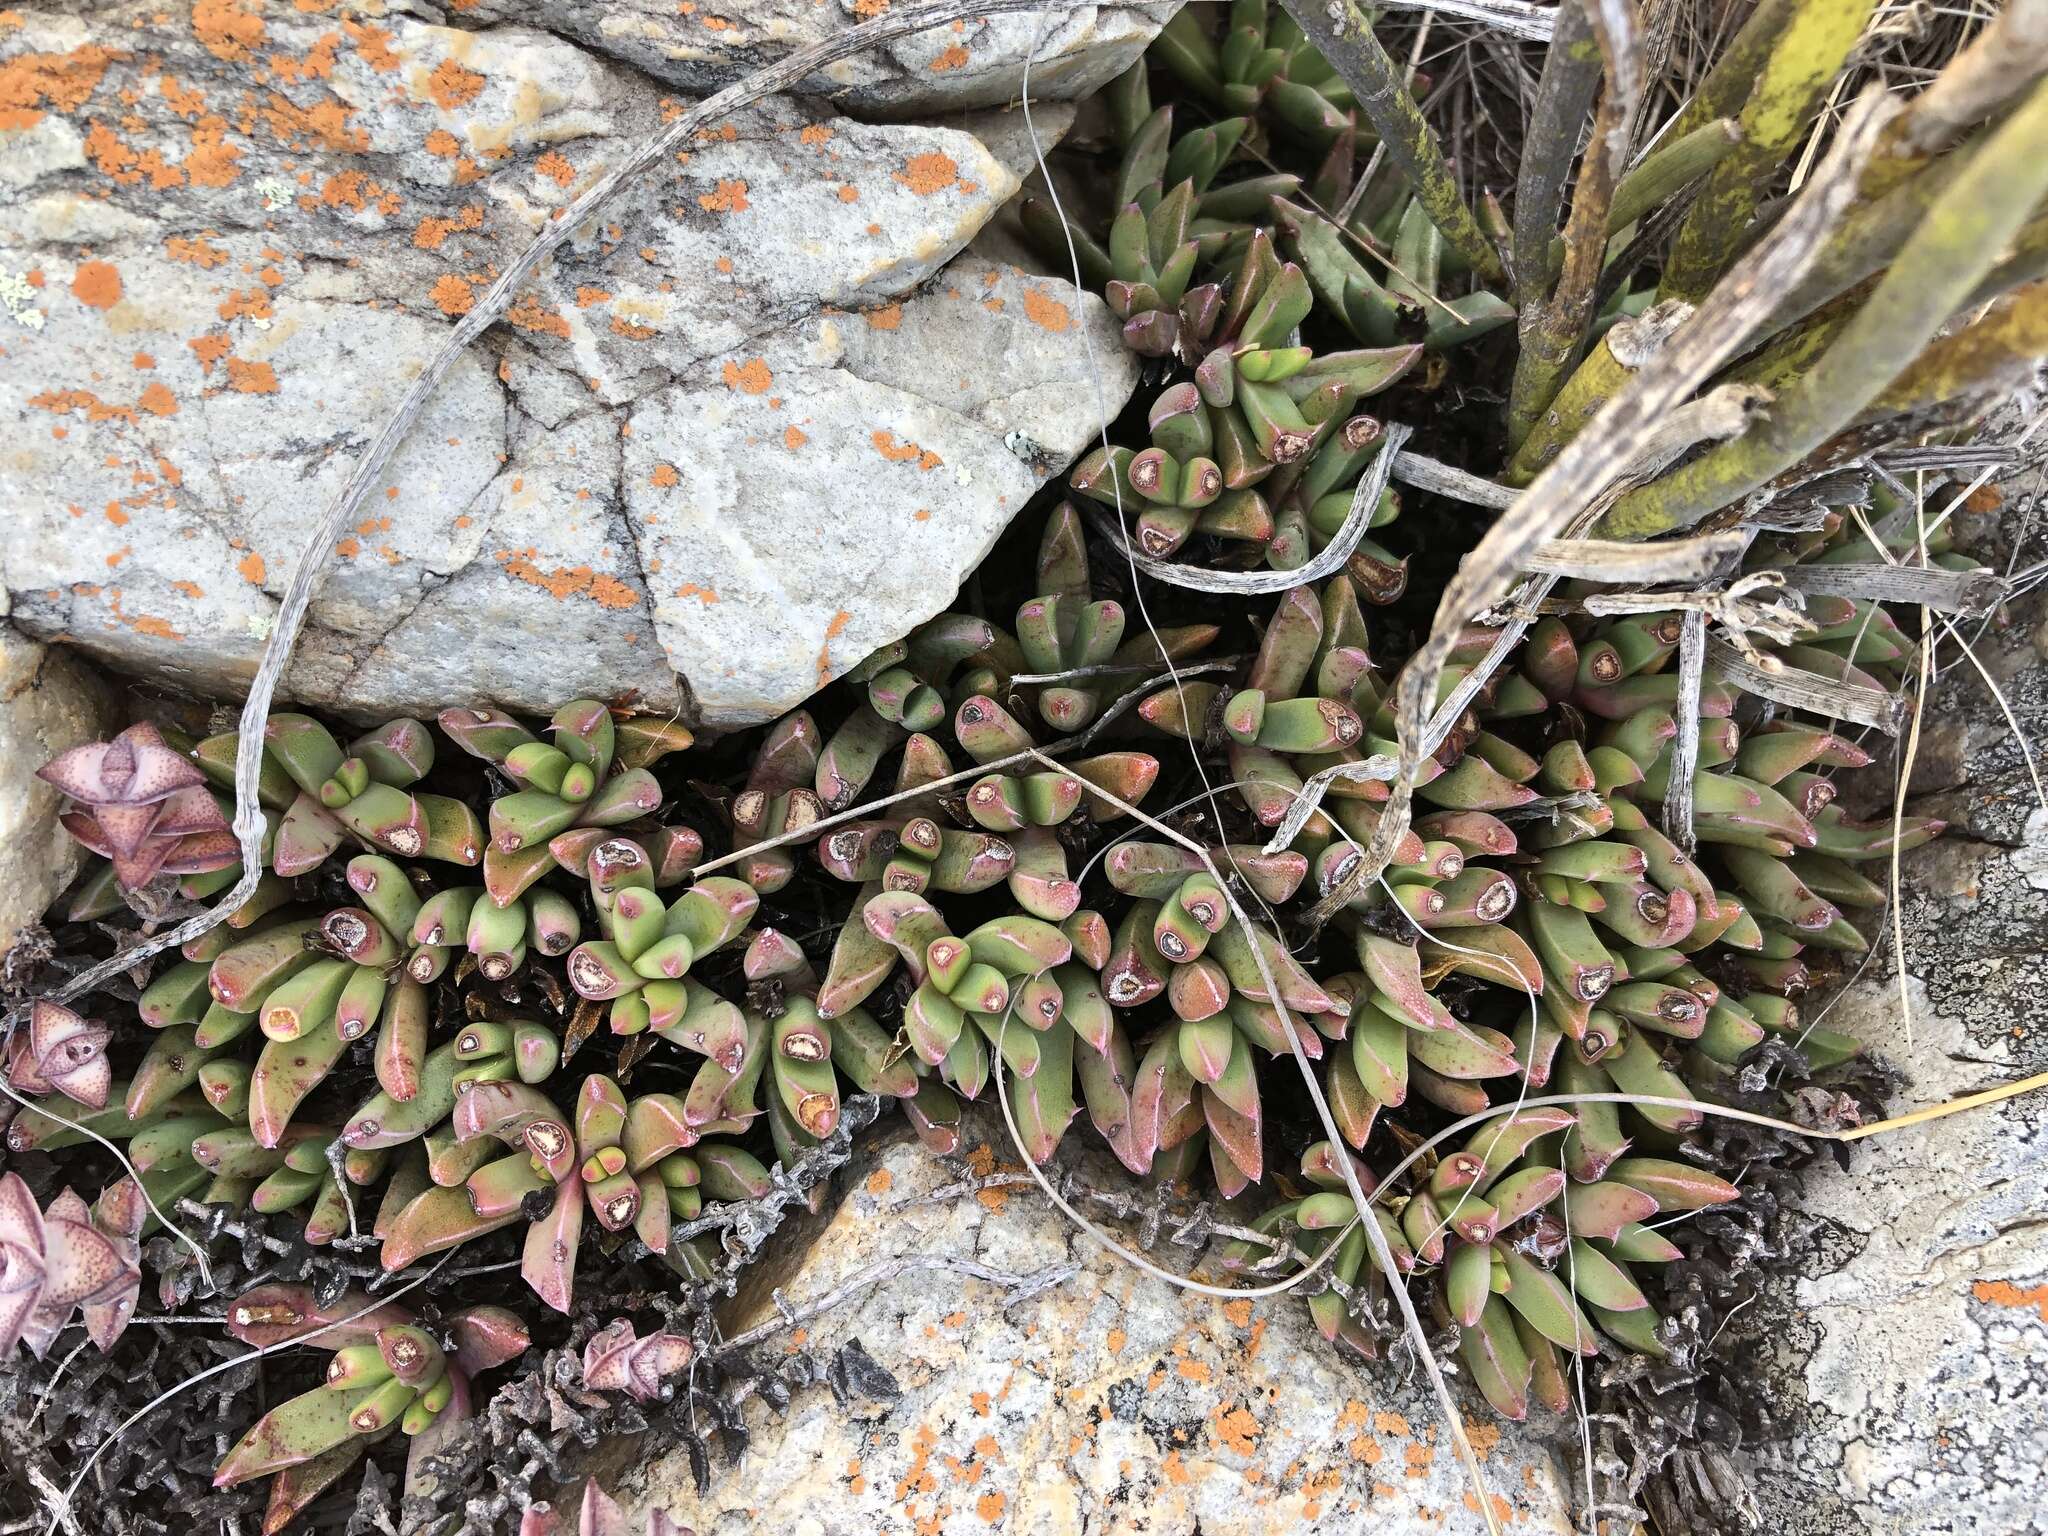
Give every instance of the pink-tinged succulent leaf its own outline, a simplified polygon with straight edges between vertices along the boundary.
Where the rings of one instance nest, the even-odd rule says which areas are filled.
[[[281,877],[292,878],[318,868],[341,844],[346,834],[343,825],[314,798],[301,792],[284,812],[273,845],[272,867]]]
[[[45,1229],[42,1215],[26,1185],[16,1173],[0,1174],[0,1362],[10,1358],[45,1284]]]
[[[373,1342],[379,1328],[414,1322],[414,1313],[397,1303],[376,1303],[363,1291],[351,1287],[327,1307],[318,1305],[309,1286],[277,1283],[258,1286],[243,1294],[228,1308],[227,1327],[237,1340],[264,1349],[326,1329],[315,1341],[322,1348],[336,1350],[348,1345]]]
[[[168,747],[155,726],[141,721],[106,743],[89,743],[62,753],[38,771],[38,775],[74,800],[93,806],[139,806],[163,800],[177,791],[206,783],[201,769]]]
[[[177,790],[162,802],[152,831],[153,835],[182,837],[190,835],[228,831],[230,823],[211,791],[203,786]]]
[[[128,1266],[114,1244],[92,1225],[90,1212],[79,1195],[67,1188],[44,1213],[44,1275],[40,1293],[22,1328],[22,1338],[40,1358],[78,1307],[113,1299],[139,1278],[139,1271]]]
[[[101,832],[115,856],[133,856],[150,836],[162,809],[159,803],[138,805],[105,804],[94,807],[94,817]]]
[[[133,1317],[140,1292],[140,1234],[150,1213],[141,1185],[126,1176],[103,1190],[92,1208],[92,1224],[106,1236],[133,1277],[111,1295],[81,1309],[89,1337],[103,1353],[112,1347]]]
[[[160,868],[163,873],[186,875],[212,872],[236,864],[241,856],[240,843],[231,831],[209,831],[182,835],[168,841]]]
[[[521,1355],[530,1346],[530,1335],[526,1325],[516,1313],[502,1307],[479,1304],[447,1319],[454,1339],[454,1362],[466,1374],[473,1375],[505,1363]]]
[[[686,1369],[695,1351],[690,1339],[663,1331],[639,1339],[629,1319],[618,1319],[594,1336],[585,1347],[583,1358],[584,1385],[594,1390],[626,1391],[640,1402],[659,1400],[664,1380]]]
[[[545,1304],[564,1314],[569,1313],[573,1298],[575,1263],[581,1235],[585,1203],[583,1182],[577,1176],[562,1180],[557,1186],[555,1203],[548,1215],[531,1225],[526,1239],[522,1265],[522,1276]]]
[[[215,1472],[214,1487],[227,1487],[314,1459],[356,1435],[349,1416],[373,1388],[355,1391],[331,1390],[322,1385],[271,1410],[233,1448]]]
[[[104,1109],[111,1086],[111,1067],[105,1053],[112,1034],[106,1026],[84,1018],[60,1004],[39,999],[33,1006],[26,1041],[18,1034],[7,1074],[13,1087],[26,1094],[61,1093],[92,1110]]]
[[[362,1436],[351,1436],[348,1440],[308,1460],[280,1470],[272,1480],[261,1527],[261,1536],[278,1536],[316,1499],[356,1465],[367,1449],[368,1443]]]

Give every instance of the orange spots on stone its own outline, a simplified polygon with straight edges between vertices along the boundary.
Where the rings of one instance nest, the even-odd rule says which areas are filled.
[[[1979,1301],[2015,1309],[2033,1309],[2038,1313],[2044,1323],[2048,1323],[2048,1284],[2039,1285],[2023,1290],[2004,1280],[1975,1282],[1972,1287],[1972,1294]]]
[[[1417,1478],[1426,1474],[1434,1460],[1434,1451],[1430,1446],[1419,1440],[1411,1439],[1404,1452],[1404,1460],[1406,1467],[1406,1475],[1411,1478]]]
[[[720,600],[716,590],[693,583],[684,583],[675,589],[674,596],[678,598],[695,597],[705,606],[715,605]]]
[[[1226,1319],[1236,1327],[1243,1328],[1249,1325],[1252,1315],[1252,1306],[1250,1300],[1236,1300],[1224,1304],[1222,1310]]]
[[[838,609],[827,625],[817,660],[817,686],[821,688],[831,680],[830,651],[832,642],[842,634],[854,616],[848,610]]]
[[[679,484],[679,474],[672,464],[665,463],[657,465],[650,475],[650,483],[657,487],[669,488]]]
[[[330,176],[321,187],[320,200],[322,205],[331,208],[347,208],[359,211],[365,206],[366,179],[360,171],[346,170]]]
[[[1072,321],[1071,313],[1065,304],[1034,288],[1027,288],[1023,298],[1023,308],[1028,319],[1045,330],[1062,334],[1070,328]]]
[[[792,452],[803,446],[809,439],[807,434],[794,425],[786,427],[783,436],[784,447]]]
[[[930,508],[920,508],[913,515],[913,520],[920,523],[931,521],[933,515]]]
[[[103,401],[87,390],[50,390],[29,398],[29,405],[61,415],[82,413],[90,424],[113,420],[122,420],[133,424],[136,420],[135,411],[129,407],[113,405]]]
[[[150,353],[138,352],[133,355],[131,362],[133,367],[139,371],[147,371],[155,368],[155,358]]]
[[[204,270],[209,270],[228,261],[228,253],[222,248],[209,244],[204,234],[190,237],[175,235],[168,237],[165,248],[166,255],[170,261],[195,265]]]
[[[833,130],[829,125],[822,123],[812,123],[804,126],[799,133],[800,144],[812,147],[822,146],[832,138]]]
[[[229,388],[238,393],[251,394],[274,394],[278,392],[278,383],[272,364],[266,361],[254,362],[231,356],[226,359]]]
[[[537,297],[530,293],[521,297],[508,312],[506,317],[514,326],[527,331],[549,334],[565,340],[570,334],[569,322],[558,313],[541,305]]]
[[[337,554],[344,558],[353,559],[360,553],[361,547],[360,542],[355,536],[349,535],[338,540],[335,547]]]
[[[536,550],[530,547],[522,551],[500,550],[495,557],[510,576],[546,592],[559,602],[580,596],[611,610],[630,608],[639,602],[639,595],[627,584],[608,574],[596,572],[586,565],[544,571],[535,562]]]
[[[115,568],[132,553],[132,546],[125,545],[105,557],[105,563],[110,569]]]
[[[836,195],[839,201],[849,204],[859,200],[859,191],[857,187],[851,184],[844,184],[838,187]]]
[[[1244,1353],[1247,1360],[1255,1359],[1260,1351],[1267,1327],[1267,1319],[1259,1318],[1254,1321],[1245,1345]]]
[[[982,307],[991,314],[1001,314],[1006,306],[1006,302],[1000,297],[990,297],[982,301]]]
[[[124,620],[132,630],[156,638],[180,642],[184,637],[182,633],[174,629],[167,621],[151,615],[124,616]]]
[[[116,502],[109,502],[103,511],[108,522],[118,527],[127,525],[130,520],[129,514]]]
[[[270,57],[269,63],[277,77],[287,83],[296,84],[332,78],[336,55],[341,39],[338,33],[330,32],[322,35],[303,60],[280,55]]]
[[[265,36],[265,26],[260,16],[249,9],[248,0],[195,0],[193,7],[193,29],[199,40],[214,57],[230,63],[241,59]]]
[[[654,327],[629,320],[621,316],[614,316],[609,323],[610,332],[627,340],[642,341],[650,339],[658,333]]]
[[[864,312],[866,321],[870,328],[878,330],[894,331],[900,328],[903,312],[902,304],[898,302]]]
[[[727,387],[751,395],[762,395],[773,385],[773,375],[763,359],[756,357],[742,365],[729,360],[723,364],[722,379]]]
[[[889,8],[890,0],[854,0],[853,12],[856,17],[863,20],[875,18],[886,13]]]
[[[430,154],[444,158],[456,158],[460,153],[460,144],[454,135],[447,130],[437,128],[429,133],[423,142],[423,148]]]
[[[898,1501],[904,1500],[912,1492],[931,1494],[937,1491],[936,1479],[929,1469],[929,1461],[936,1444],[936,1436],[928,1424],[921,1424],[913,1434],[911,1443],[912,1459],[903,1477],[896,1486],[895,1496]]]
[[[966,48],[958,44],[953,44],[944,49],[933,61],[929,67],[931,73],[944,73],[962,68],[970,62],[970,56]]]
[[[451,111],[474,100],[481,91],[485,82],[482,75],[464,68],[452,58],[445,58],[429,76],[427,84],[430,97],[441,110]]]
[[[192,130],[192,147],[181,164],[193,186],[218,189],[230,186],[240,174],[239,165],[241,150],[225,140],[225,124],[219,117],[208,117],[200,121]],[[337,105],[334,110],[345,115],[347,109]]]
[[[391,32],[368,23],[345,18],[342,23],[343,29],[355,45],[357,55],[373,72],[390,73],[398,68],[400,59],[390,46]]]
[[[188,340],[187,346],[197,355],[204,373],[210,374],[215,364],[228,354],[232,344],[227,336],[219,334],[209,334]]]
[[[1178,1486],[1185,1486],[1190,1480],[1190,1473],[1184,1462],[1180,1450],[1172,1450],[1161,1464],[1161,1470],[1168,1482]]]
[[[550,150],[537,160],[534,167],[536,172],[552,180],[560,187],[567,188],[575,179],[574,166],[557,150]]]
[[[143,391],[138,401],[139,408],[153,415],[165,417],[176,415],[180,408],[173,392],[159,380],[149,384]]]
[[[943,464],[943,460],[939,455],[910,441],[898,442],[893,433],[887,430],[876,430],[871,435],[871,441],[878,452],[891,463],[915,462],[920,470],[927,472]]]
[[[1212,1420],[1212,1427],[1216,1441],[1228,1449],[1241,1455],[1250,1456],[1256,1453],[1262,1428],[1248,1407],[1240,1405],[1235,1407],[1218,1409]]]
[[[170,583],[174,588],[189,598],[198,599],[203,598],[205,590],[196,583],[189,580],[180,579]]]
[[[1007,1503],[1006,1496],[998,1491],[991,1490],[980,1495],[975,1504],[976,1514],[983,1520],[994,1525],[1003,1518]]]
[[[958,183],[958,164],[951,157],[939,152],[930,152],[909,158],[902,171],[892,173],[892,179],[907,187],[917,196],[930,196]]]
[[[266,577],[266,564],[262,555],[253,551],[244,555],[237,564],[236,569],[243,578],[253,584],[261,585]]]
[[[67,53],[26,53],[0,62],[0,130],[21,130],[31,127],[43,118],[45,106],[68,112],[82,106],[98,87],[109,63],[124,56],[97,44],[84,46]]]
[[[1206,1383],[1211,1379],[1212,1373],[1206,1362],[1192,1359],[1182,1359],[1177,1366],[1177,1373],[1184,1379],[1198,1383]]]
[[[90,307],[103,310],[111,309],[121,298],[123,287],[119,272],[112,264],[101,260],[88,260],[80,264],[74,274],[71,286],[72,293],[80,302]]]
[[[730,213],[745,211],[750,205],[747,195],[748,187],[745,179],[719,179],[713,191],[699,195],[696,200],[700,207],[709,212]]]
[[[259,287],[246,290],[231,290],[229,296],[217,307],[221,320],[249,319],[267,320],[275,317],[270,296]]]
[[[159,80],[158,91],[170,111],[188,121],[198,118],[205,109],[205,98],[199,89],[187,86],[166,73]]]

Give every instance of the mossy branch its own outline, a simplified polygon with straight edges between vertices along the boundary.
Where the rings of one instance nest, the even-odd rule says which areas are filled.
[[[1525,134],[1514,206],[1512,277],[1514,304],[1525,318],[1533,317],[1547,295],[1554,267],[1548,256],[1556,237],[1564,190],[1600,78],[1601,63],[1590,20],[1582,6],[1569,0],[1561,6]]]
[[[1768,419],[1741,438],[1619,501],[1599,530],[1608,537],[1648,537],[1689,525],[1753,490],[1798,461],[1851,421],[1895,380],[1974,289],[2048,189],[2048,85],[2037,85],[2028,100],[1969,160],[1942,193],[1872,294],[1813,367],[1783,388]]]

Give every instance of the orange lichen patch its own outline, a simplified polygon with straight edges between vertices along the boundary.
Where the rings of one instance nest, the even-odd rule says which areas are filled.
[[[871,434],[871,440],[877,451],[890,462],[915,462],[920,470],[929,471],[944,464],[939,455],[910,441],[898,442],[891,431],[877,430]]]
[[[886,13],[889,8],[890,0],[854,0],[853,11],[856,17],[863,20],[872,19]]]
[[[444,129],[435,129],[428,134],[423,142],[423,148],[430,154],[444,158],[457,158],[460,153],[460,144],[453,134]]]
[[[1255,1359],[1260,1351],[1267,1326],[1267,1319],[1259,1318],[1254,1321],[1245,1345],[1244,1353],[1247,1360]]]
[[[1070,328],[1072,321],[1071,313],[1065,304],[1034,288],[1027,288],[1023,298],[1023,306],[1027,318],[1047,331],[1061,334]]]
[[[799,133],[799,141],[804,145],[814,147],[821,146],[831,139],[833,131],[829,125],[821,123],[812,123],[804,126]]]
[[[340,34],[331,32],[323,35],[302,61],[283,55],[274,55],[268,61],[273,72],[279,79],[289,84],[302,84],[309,81],[330,79],[333,73],[336,53],[341,41]]]
[[[638,603],[640,597],[629,585],[608,574],[595,572],[589,566],[559,567],[552,571],[543,571],[535,562],[536,550],[530,547],[524,551],[499,550],[495,557],[510,576],[546,592],[560,602],[573,597],[584,597],[607,609],[616,610],[632,607]]]
[[[534,167],[536,172],[552,180],[560,187],[567,188],[575,179],[574,166],[557,150],[550,150],[536,161]]]
[[[933,61],[929,67],[931,73],[943,73],[962,68],[970,62],[970,56],[966,48],[958,44],[953,44],[944,49]]]
[[[110,309],[121,299],[123,285],[119,272],[111,263],[99,260],[89,260],[79,264],[72,280],[71,291],[78,300],[89,307],[103,310]]]
[[[1975,1282],[1972,1287],[1972,1294],[1977,1300],[1991,1304],[2018,1309],[2032,1308],[2039,1314],[2043,1322],[2048,1322],[2048,1284],[2039,1285],[2023,1290],[2004,1280]]]
[[[1404,1461],[1406,1465],[1406,1475],[1412,1479],[1425,1475],[1434,1462],[1434,1450],[1422,1441],[1411,1439],[1404,1452]]]
[[[444,58],[429,77],[427,84],[430,97],[442,110],[453,110],[474,100],[481,91],[485,82],[482,75],[464,68],[452,58]]]
[[[243,578],[253,584],[261,585],[266,577],[266,566],[264,558],[257,552],[246,553],[238,562],[236,568]]]
[[[93,43],[64,54],[27,53],[0,62],[0,130],[19,130],[31,127],[43,118],[45,106],[68,112],[82,106],[98,87],[110,62],[125,56]]]
[[[828,623],[817,659],[817,686],[821,688],[831,681],[832,676],[829,655],[832,642],[843,633],[853,616],[848,610],[838,609]]]
[[[265,26],[260,16],[244,9],[245,0],[195,0],[193,8],[193,28],[197,37],[212,55],[224,61],[232,62],[242,58],[265,36]]]
[[[105,557],[105,563],[110,569],[115,568],[132,553],[132,546],[125,545]]]
[[[977,1515],[983,1520],[991,1524],[999,1522],[1005,1513],[1007,1501],[1005,1495],[1000,1492],[992,1490],[982,1494],[977,1500],[975,1507]]]
[[[1190,1480],[1190,1474],[1178,1449],[1170,1452],[1161,1465],[1162,1472],[1170,1483],[1177,1485],[1186,1485]]]
[[[912,1436],[912,1461],[896,1487],[895,1496],[899,1502],[913,1492],[931,1494],[937,1492],[937,1482],[928,1465],[932,1452],[936,1446],[936,1436],[929,1425],[921,1424]]]
[[[192,132],[192,148],[181,163],[184,173],[195,187],[226,188],[239,176],[240,149],[225,140],[226,123],[218,117],[209,116],[196,124]],[[336,104],[332,110],[345,118],[347,109]]]
[[[273,394],[278,392],[278,383],[272,364],[266,361],[253,362],[231,356],[226,359],[229,388],[241,394]]]
[[[384,73],[394,72],[398,67],[400,60],[390,47],[391,32],[368,23],[344,18],[342,27],[355,46],[357,55],[373,72]]]
[[[117,527],[127,525],[130,521],[130,515],[116,502],[109,502],[104,509],[104,515],[109,523]]]
[[[153,381],[145,388],[139,398],[138,403],[140,409],[156,416],[165,417],[176,415],[180,408],[172,391],[159,381]]]
[[[133,367],[139,371],[153,370],[155,366],[155,359],[153,355],[143,352],[136,352],[131,361]]]
[[[364,153],[369,147],[368,129],[349,127],[348,121],[353,109],[338,99],[322,101],[309,108],[301,108],[283,95],[273,92],[267,98],[259,114],[274,136],[287,147],[298,148],[309,139],[316,147],[337,152]]]
[[[328,177],[320,190],[321,205],[331,208],[347,208],[360,211],[365,205],[365,190],[372,185],[360,171],[345,170]]]
[[[1238,1300],[1225,1303],[1222,1308],[1225,1318],[1236,1327],[1245,1328],[1250,1324],[1252,1317],[1252,1306],[1250,1300]]]
[[[951,157],[939,152],[929,152],[910,158],[901,171],[892,173],[892,179],[904,185],[919,196],[928,196],[958,184],[958,164]]]
[[[976,1391],[970,1394],[970,1400],[973,1411],[979,1417],[989,1417],[991,1402],[989,1394],[984,1391]]]
[[[1378,1433],[1406,1437],[1413,1434],[1409,1423],[1402,1414],[1382,1411],[1373,1414],[1373,1428]]]
[[[609,301],[612,297],[611,293],[605,290],[589,286],[580,286],[576,289],[575,300],[578,308],[586,308]]]
[[[537,297],[530,293],[521,297],[512,307],[506,317],[512,324],[521,329],[555,336],[566,340],[570,334],[570,325],[563,316],[542,306]]]
[[[850,204],[858,200],[859,196],[858,188],[851,184],[843,184],[837,190],[837,196],[839,201]]]
[[[204,373],[210,374],[215,364],[228,354],[232,344],[227,336],[219,334],[209,334],[188,340],[187,345],[196,355]]]
[[[725,213],[744,211],[750,206],[747,195],[748,187],[745,179],[719,179],[713,192],[698,195],[696,200],[699,206],[707,211]]]
[[[29,405],[61,415],[82,413],[88,422],[95,423],[111,420],[123,420],[133,424],[137,418],[133,408],[113,405],[102,401],[88,390],[50,390],[29,398]]]
[[[1119,1326],[1110,1329],[1106,1337],[1106,1345],[1111,1355],[1120,1355],[1129,1339],[1126,1330]]]
[[[275,317],[269,294],[259,287],[246,290],[231,290],[229,295],[217,308],[222,321],[241,319],[269,320]]]
[[[1206,1383],[1211,1379],[1212,1373],[1206,1362],[1190,1359],[1182,1359],[1177,1366],[1177,1373],[1184,1379],[1198,1383]]]
[[[204,597],[204,589],[196,583],[189,580],[180,579],[172,582],[173,588],[189,598],[199,599]]]
[[[724,363],[722,370],[722,380],[728,388],[737,389],[750,395],[762,395],[773,385],[773,375],[763,359],[756,357],[742,365],[729,360]]]
[[[650,476],[650,483],[657,487],[668,488],[677,485],[680,477],[673,465],[666,463],[656,465]]]
[[[1248,1407],[1242,1405],[1231,1408],[1219,1408],[1211,1421],[1214,1436],[1218,1443],[1241,1455],[1250,1456],[1256,1453],[1262,1428]]]
[[[173,235],[167,238],[165,249],[166,255],[171,261],[190,264],[209,270],[226,262],[229,258],[225,249],[209,244],[204,235],[188,237]]]
[[[899,302],[866,311],[865,318],[869,327],[877,330],[894,331],[900,328],[903,312],[903,305]]]
[[[610,332],[627,340],[642,341],[650,339],[657,334],[657,329],[651,326],[629,320],[621,316],[614,316],[609,323]]]
[[[719,595],[715,590],[692,583],[685,583],[675,589],[674,595],[678,598],[696,597],[704,606],[711,606],[719,602]]]
[[[786,427],[783,436],[783,442],[786,449],[793,451],[801,447],[809,440],[807,434],[794,425]]]
[[[159,93],[169,109],[176,115],[189,121],[197,118],[205,110],[205,101],[202,91],[186,85],[166,73],[159,80]]]
[[[869,1194],[880,1195],[889,1191],[893,1184],[893,1174],[888,1168],[879,1168],[869,1175],[864,1186]]]

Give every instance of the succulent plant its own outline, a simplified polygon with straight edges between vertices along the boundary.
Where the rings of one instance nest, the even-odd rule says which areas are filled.
[[[123,890],[139,888],[160,874],[190,875],[222,869],[239,861],[240,849],[217,802],[205,789],[206,777],[169,745],[154,725],[139,721],[108,742],[87,744],[67,750],[37,770],[37,776],[60,790],[74,805],[60,817],[67,831],[89,850],[111,861],[113,873]]]
[[[92,1208],[68,1188],[41,1210],[18,1173],[0,1173],[0,1362],[11,1358],[18,1341],[42,1357],[75,1312],[82,1312],[89,1336],[102,1351],[110,1348],[132,1315],[140,1278],[131,1205],[133,1185],[124,1181]]]

